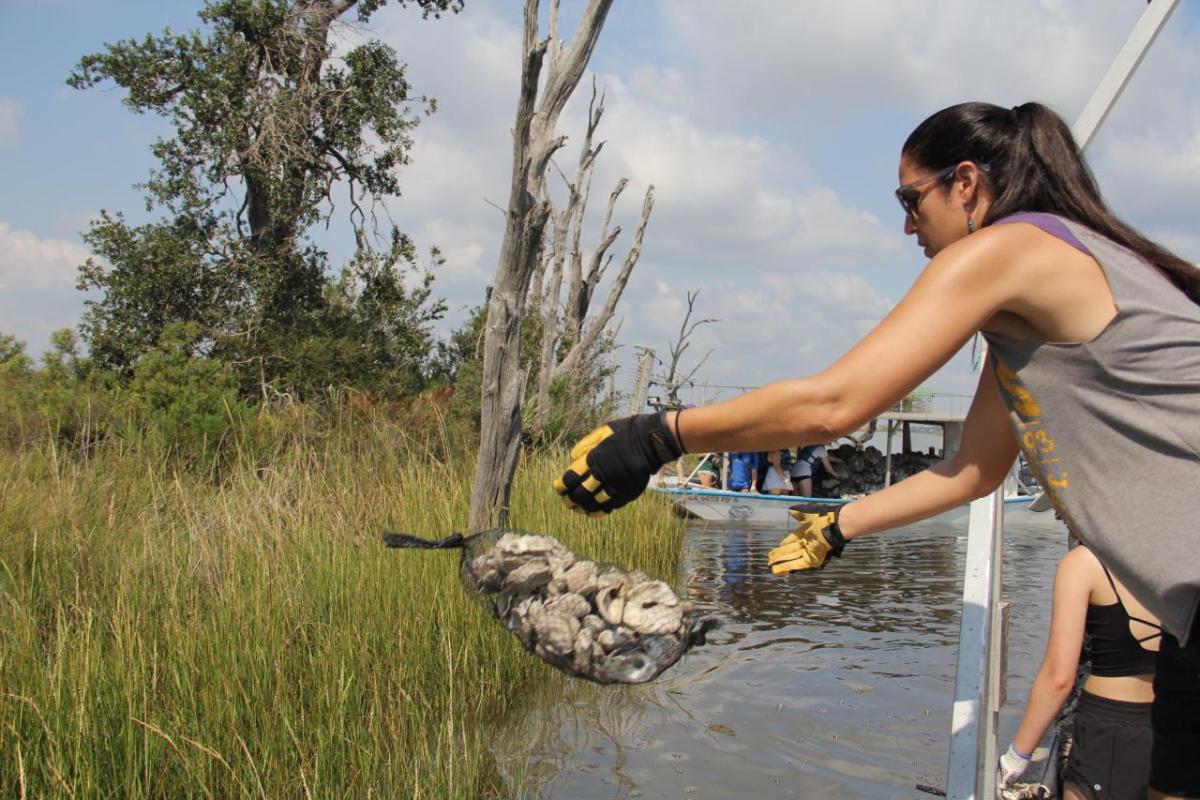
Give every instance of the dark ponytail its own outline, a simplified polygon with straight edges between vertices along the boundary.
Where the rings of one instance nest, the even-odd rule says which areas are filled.
[[[941,110],[922,122],[907,139],[901,152],[913,163],[935,171],[965,160],[990,166],[984,178],[992,184],[994,197],[982,225],[1017,212],[1049,212],[1071,219],[1139,254],[1158,268],[1195,303],[1200,304],[1200,269],[1153,242],[1116,217],[1105,204],[1091,171],[1081,156],[1068,126],[1057,113],[1042,104],[1032,102],[1008,109],[985,103],[964,103]]]

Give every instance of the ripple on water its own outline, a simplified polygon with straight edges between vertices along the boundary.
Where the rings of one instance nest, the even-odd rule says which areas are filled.
[[[912,798],[914,783],[943,784],[955,667],[965,540],[948,525],[928,524],[856,541],[844,558],[815,573],[776,577],[766,568],[767,552],[777,544],[780,532],[694,527],[688,531],[677,584],[704,613],[719,616],[724,626],[655,683],[640,687],[601,687],[568,679],[552,682],[507,721],[494,747],[497,761],[513,785],[513,796],[561,798],[770,796],[816,798]],[[1011,529],[1005,551],[1005,597],[1012,602],[1009,702],[1002,714],[1002,734],[1011,735],[1044,646],[1053,570],[1065,549],[1065,537]]]

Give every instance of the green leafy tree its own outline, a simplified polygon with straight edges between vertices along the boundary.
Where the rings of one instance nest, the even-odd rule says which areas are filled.
[[[236,383],[227,365],[198,353],[201,337],[199,326],[194,323],[172,323],[166,327],[157,345],[138,361],[130,387],[132,393],[143,405],[164,439],[179,451],[189,454],[201,453],[214,446],[245,411],[237,399]]]
[[[69,327],[52,332],[50,342],[52,349],[43,354],[43,372],[58,382],[66,382],[80,379],[88,372],[88,359],[81,358],[78,353],[78,337]]]
[[[271,350],[288,353],[280,382],[309,396],[328,386],[353,386],[387,398],[418,392],[437,370],[435,344],[430,325],[446,311],[444,302],[432,298],[432,272],[426,271],[415,284],[406,285],[395,265],[409,256],[410,244],[398,237],[389,252],[361,250],[335,281],[326,286],[325,299],[318,326],[322,335],[305,337],[294,342],[280,341]],[[434,266],[442,261],[434,249]]]
[[[32,385],[33,362],[25,353],[25,343],[8,334],[0,333],[0,446],[9,447],[19,445],[26,437],[29,426],[28,413],[36,398]]]
[[[386,0],[209,0],[200,13],[203,30],[122,41],[81,59],[67,82],[81,90],[111,81],[128,91],[124,103],[136,113],[154,113],[168,120],[175,133],[152,146],[157,165],[143,185],[148,210],[163,213],[158,221],[134,226],[120,213],[102,212],[84,237],[99,257],[80,267],[80,287],[101,290],[103,299],[90,302],[81,329],[98,366],[131,375],[138,359],[154,347],[169,323],[194,322],[207,355],[239,367],[242,391],[282,382],[285,390],[305,392],[313,382],[300,379],[314,357],[323,362],[368,350],[389,369],[401,360],[422,363],[430,357],[428,331],[400,331],[401,326],[425,326],[443,311],[430,297],[428,279],[410,277],[419,270],[413,244],[393,226],[381,237],[374,212],[382,200],[401,193],[396,169],[408,162],[411,130],[436,104],[414,94],[392,47],[370,40],[342,52],[335,51],[334,31],[355,9],[358,22],[367,22]],[[327,253],[309,238],[309,229],[338,215],[353,228],[356,252],[340,278],[331,278]],[[398,6],[418,6],[426,17],[461,9],[463,0],[399,0]]]
[[[32,361],[25,353],[25,343],[18,340],[12,335],[0,333],[0,374],[5,374],[14,377],[27,377],[32,371]]]
[[[121,393],[112,391],[110,375],[93,370],[89,359],[78,354],[78,339],[71,329],[60,329],[50,335],[51,350],[44,352],[42,369],[35,368],[33,359],[24,354],[25,345],[8,335],[0,334],[0,444],[17,447],[53,439],[58,445],[84,448],[108,435],[112,429],[112,421],[123,416]]]

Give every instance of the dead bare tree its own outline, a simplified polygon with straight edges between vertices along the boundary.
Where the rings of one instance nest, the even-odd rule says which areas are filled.
[[[537,390],[530,428],[539,433],[547,426],[551,405],[551,387],[556,381],[567,380],[577,384],[583,384],[588,365],[613,317],[633,269],[639,259],[646,226],[653,207],[653,186],[648,187],[634,241],[610,287],[603,305],[589,319],[596,288],[611,264],[613,257],[609,250],[622,232],[621,226],[611,227],[615,204],[630,181],[622,177],[612,192],[585,273],[581,245],[583,221],[590,190],[592,170],[604,142],[592,146],[594,134],[603,114],[604,97],[597,98],[594,84],[586,132],[581,148],[574,181],[563,175],[568,191],[566,204],[551,215],[553,235],[548,237],[549,247],[542,262],[549,277],[543,295],[533,300],[541,305],[542,337]],[[570,275],[560,323],[559,313],[564,271]]]
[[[544,251],[532,284],[530,300],[539,311],[542,324],[542,336],[533,428],[539,431],[545,427],[549,408],[551,384],[559,335],[559,322],[558,309],[567,250],[567,239],[572,229],[579,232],[590,188],[592,169],[603,144],[592,145],[594,133],[603,113],[603,96],[597,104],[595,80],[589,107],[587,128],[580,152],[575,179],[571,181],[559,170],[568,189],[567,201],[560,210],[555,211],[547,187],[546,197],[551,209],[552,234],[545,237],[550,245]],[[578,234],[573,241],[572,255],[578,252]],[[543,293],[543,276],[549,273],[549,281]]]
[[[654,205],[654,188],[651,184],[647,189],[634,239],[619,270],[612,283],[603,305],[588,322],[587,315],[595,287],[604,272],[604,267],[599,267],[603,253],[620,232],[620,228],[615,228],[611,235],[602,234],[602,240],[593,254],[592,263],[596,268],[590,268],[577,296],[568,295],[568,304],[576,300],[580,311],[576,323],[568,318],[568,323],[575,323],[574,333],[569,325],[565,326],[565,333],[572,344],[555,368],[553,379],[576,374],[585,356],[593,350],[614,315],[617,305],[641,252],[646,226]],[[610,197],[610,205],[605,225],[611,213],[611,207],[626,182],[624,178]]]
[[[527,377],[520,360],[521,327],[531,279],[538,265],[546,224],[551,212],[545,189],[545,175],[553,155],[566,140],[555,133],[559,116],[578,83],[596,43],[613,0],[589,0],[571,43],[565,47],[558,34],[558,0],[552,0],[548,38],[540,41],[538,30],[539,0],[526,0],[524,10],[523,54],[519,96],[513,134],[513,167],[505,230],[487,312],[481,392],[481,441],[468,521],[470,530],[481,530],[507,523],[512,480],[518,459],[521,425],[521,410]],[[537,91],[544,61],[548,69],[540,99]]]
[[[690,337],[699,326],[718,322],[716,318],[707,318],[691,321],[695,303],[700,293],[699,288],[695,293],[687,292],[687,311],[682,321],[677,338],[671,345],[667,375],[664,381],[664,385],[668,399],[673,403],[679,403],[678,393],[680,388],[688,383],[713,352],[712,349],[685,374],[681,371],[680,364],[684,353],[690,345]]]

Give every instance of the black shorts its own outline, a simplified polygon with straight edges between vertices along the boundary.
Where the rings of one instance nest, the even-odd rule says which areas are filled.
[[[1081,692],[1075,712],[1071,750],[1061,778],[1062,785],[1074,785],[1084,797],[1103,800],[1145,800],[1150,771],[1152,740],[1150,703],[1136,703],[1099,697],[1086,692]]]
[[[1162,793],[1200,799],[1200,613],[1198,613],[1191,630],[1188,646],[1183,649],[1175,637],[1164,633],[1160,647],[1154,679],[1155,697],[1152,710],[1152,719],[1154,742],[1149,785]]]

